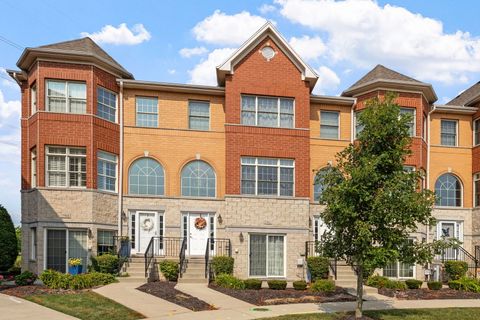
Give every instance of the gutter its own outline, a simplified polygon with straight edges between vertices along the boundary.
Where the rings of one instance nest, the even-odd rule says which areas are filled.
[[[123,143],[124,128],[123,117],[123,80],[120,80],[119,83],[120,88],[119,99],[119,109],[120,139],[120,146],[119,155],[118,170],[119,174],[118,185],[118,198],[117,207],[118,213],[117,211],[118,235],[122,237],[122,224],[123,202]]]
[[[427,119],[427,160],[426,181],[426,189],[430,189],[430,173],[431,151],[431,114],[435,112],[437,106],[433,105],[432,109],[428,112]],[[429,243],[429,233],[430,225],[428,224],[424,227],[426,227],[426,243]],[[431,269],[431,266],[430,261],[427,265],[427,269]],[[431,280],[430,278],[429,281]]]

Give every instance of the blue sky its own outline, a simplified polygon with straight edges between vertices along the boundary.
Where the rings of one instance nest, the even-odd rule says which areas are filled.
[[[0,22],[0,201],[11,213],[16,224],[20,222],[20,180],[19,89],[2,70],[16,68],[15,64],[22,51],[14,45],[10,45],[1,40],[7,39],[21,47],[32,47],[81,37],[87,33],[138,79],[185,83],[215,84],[215,67],[267,20],[271,20],[300,55],[316,70],[320,77],[314,92],[319,94],[338,95],[378,63],[434,85],[440,103],[444,103],[480,79],[480,26],[478,22],[479,2],[442,0],[428,1],[409,0],[397,1],[348,0],[204,1],[84,1],[71,5],[64,1],[32,1],[2,0],[0,4],[2,15]]]

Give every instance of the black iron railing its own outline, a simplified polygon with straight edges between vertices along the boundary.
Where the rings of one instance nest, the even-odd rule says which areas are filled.
[[[183,239],[182,237],[171,237],[155,236],[151,238],[149,243],[145,252],[145,273],[148,277],[148,271],[152,262],[155,257],[175,257],[179,256],[181,250]]]
[[[450,261],[463,261],[467,263],[469,271],[474,274],[475,277],[477,277],[478,267],[479,269],[480,265],[477,252],[475,252],[475,256],[470,253],[462,247],[452,247],[443,250],[441,254],[441,262]],[[477,251],[477,248],[474,249]]]
[[[209,282],[212,277],[211,270],[210,264],[211,266],[211,257],[216,256],[226,256],[231,257],[231,243],[230,239],[222,238],[208,238],[207,241],[205,253],[205,277]]]
[[[179,277],[181,278],[186,269],[186,254],[187,242],[187,238],[183,238],[180,249],[179,256]]]
[[[305,244],[305,260],[309,257],[316,256],[320,256],[323,254],[319,251],[319,241],[313,240],[315,241],[306,241]],[[329,267],[332,274],[333,275],[335,280],[337,279],[337,259],[335,258],[329,258]]]
[[[148,272],[151,264],[155,256],[154,253],[154,238],[156,237],[152,237],[146,249],[144,254],[145,268],[145,278],[149,277],[148,276]]]

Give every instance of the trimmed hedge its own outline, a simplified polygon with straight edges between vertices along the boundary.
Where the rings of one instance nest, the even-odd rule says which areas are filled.
[[[216,285],[227,288],[239,290],[241,289],[245,289],[245,282],[242,280],[231,275],[227,274],[220,274],[216,276],[215,281],[214,281]]]
[[[104,254],[95,257],[91,257],[92,265],[93,270],[100,273],[117,274],[119,267],[119,259],[116,255],[110,254]]]
[[[21,286],[32,285],[35,281],[37,279],[37,275],[29,271],[25,271],[25,272],[15,276],[15,284],[19,286]]]
[[[448,285],[450,289],[459,290],[473,292],[479,293],[480,291],[480,283],[478,280],[466,277],[463,277],[457,280],[453,280],[449,281]]]
[[[369,277],[368,276],[366,283],[367,286],[375,287],[377,288],[381,288],[385,287],[385,284],[390,280],[386,277],[385,277],[378,275],[373,275]]]
[[[168,281],[177,281],[179,272],[179,263],[175,261],[171,260],[164,260],[159,263],[159,267],[160,271],[163,275]]]
[[[389,289],[400,290],[406,290],[407,288],[407,287],[406,283],[402,281],[392,280],[388,280],[385,284],[385,288]]]
[[[212,258],[211,265],[212,270],[214,274],[214,275],[223,274],[233,274],[234,264],[234,259],[233,257],[223,256],[216,256]]]
[[[430,290],[440,290],[442,287],[442,283],[438,281],[431,281],[427,282],[427,285]]]
[[[260,290],[262,286],[262,281],[258,279],[246,279],[245,281],[244,279],[245,289],[249,289]]]
[[[268,280],[267,283],[269,288],[273,290],[285,290],[287,285],[287,281],[283,280]]]
[[[457,280],[465,276],[468,270],[468,266],[467,262],[463,261],[446,261],[444,264],[445,271],[448,276],[449,280]]]
[[[316,256],[318,257],[308,257],[307,260],[307,266],[310,272],[311,276],[311,281],[314,282],[319,279],[328,279],[329,269],[329,262],[328,258],[320,256]]]
[[[422,286],[423,282],[423,281],[418,280],[414,279],[409,279],[405,281],[405,283],[409,290],[410,289],[418,289]]]
[[[312,284],[310,289],[314,292],[334,292],[336,288],[335,285],[334,281],[331,280],[319,279]]]
[[[90,273],[74,275],[61,273],[53,270],[45,270],[40,276],[40,278],[44,284],[46,286],[53,289],[67,289],[78,290],[90,288],[111,283],[116,282],[116,280],[114,276],[110,274],[94,272]]]
[[[298,280],[300,281],[295,281],[292,283],[295,290],[305,290],[307,287],[307,283],[303,280]]]

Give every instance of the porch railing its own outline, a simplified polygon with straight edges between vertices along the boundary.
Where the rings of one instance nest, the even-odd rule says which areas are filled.
[[[455,247],[449,248],[443,250],[441,254],[441,262],[450,261],[462,261],[466,262],[470,271],[474,274],[475,278],[477,277],[478,270],[480,267],[480,260],[478,259],[477,246],[475,249],[475,256],[470,253],[462,247]]]
[[[207,241],[205,253],[205,277],[209,282],[212,276],[211,271],[211,257],[216,256],[226,256],[231,257],[231,243],[230,239],[222,238],[208,238]]]
[[[128,264],[128,260],[130,256],[131,248],[131,243],[129,239],[124,237],[118,236],[113,236],[113,240],[114,246],[113,250],[118,257],[119,259],[119,263],[117,271],[117,273],[121,273],[122,270],[124,265]]]
[[[187,238],[181,238],[183,239],[181,245],[179,255],[179,277],[181,278],[186,269],[186,254],[187,242]]]
[[[183,238],[181,237],[171,237],[155,236],[151,238],[144,255],[145,257],[145,273],[148,277],[148,271],[152,262],[154,258],[158,256],[165,257],[175,257],[179,256],[181,250]]]
[[[317,248],[319,243],[320,242],[315,240],[313,241],[306,241],[305,244],[305,261],[308,257],[315,256],[320,256],[323,255],[319,252],[317,252]],[[330,258],[328,259],[329,263],[329,268],[335,280],[337,279],[337,259],[335,258]]]

